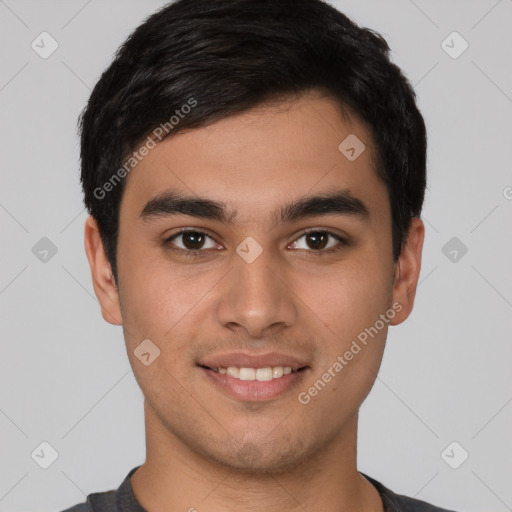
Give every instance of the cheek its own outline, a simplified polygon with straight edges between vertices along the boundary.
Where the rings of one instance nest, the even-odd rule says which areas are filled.
[[[389,323],[382,320],[380,315],[389,311],[391,293],[389,280],[383,278],[384,271],[374,263],[373,267],[366,262],[345,267],[337,273],[331,273],[332,279],[317,281],[313,287],[309,286],[309,307],[318,312],[317,331],[318,363],[301,396],[302,404],[307,402],[313,416],[318,416],[320,424],[331,425],[332,428],[339,428],[339,423],[355,413],[373,386],[382,358]],[[337,411],[335,418],[332,411]],[[307,293],[305,288],[301,293]]]
[[[152,247],[145,247],[138,242],[127,243],[123,244],[120,239],[118,252],[119,256],[119,275],[124,302],[124,306],[127,313],[126,320],[130,321],[135,318],[143,326],[161,326],[158,319],[171,325],[174,318],[184,312],[186,305],[183,300],[187,297],[186,279],[166,259],[160,249]]]
[[[302,299],[306,312],[308,308],[318,319],[318,324],[330,338],[339,334],[340,341],[356,335],[362,330],[374,324],[381,314],[388,310],[392,294],[391,281],[388,276],[389,271],[382,262],[361,259],[344,262],[336,267],[332,266],[322,275],[315,275],[310,274],[308,279],[297,281],[298,296]]]
[[[206,322],[205,304],[209,301],[208,291],[214,289],[219,280],[219,275],[215,272],[203,272],[198,277],[191,274],[199,271],[187,266],[173,264],[162,256],[155,257],[155,251],[148,251],[146,255],[133,252],[125,256],[120,273],[121,293],[123,308],[123,325],[128,348],[133,350],[143,339],[150,338],[161,350],[162,361],[166,361],[166,367],[173,367],[173,362],[170,358],[176,359],[188,348],[190,340],[198,328],[198,314],[201,318],[201,322]]]

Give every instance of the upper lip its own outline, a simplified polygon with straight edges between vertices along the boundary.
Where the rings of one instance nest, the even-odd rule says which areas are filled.
[[[213,355],[205,358],[197,364],[214,369],[221,367],[225,368],[232,367],[260,368],[267,367],[275,367],[280,366],[285,367],[289,367],[293,370],[297,370],[308,365],[305,361],[295,356],[274,352],[259,354],[253,354],[245,352],[232,352]]]

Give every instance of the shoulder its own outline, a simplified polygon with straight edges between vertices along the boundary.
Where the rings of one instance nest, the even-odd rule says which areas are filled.
[[[398,510],[402,511],[413,512],[456,512],[454,511],[439,507],[427,502],[406,496],[402,495],[394,494],[395,499],[400,508]]]
[[[76,504],[60,512],[117,512],[119,507],[125,510],[133,510],[137,512],[146,512],[138,503],[133,495],[130,482],[130,478],[140,466],[140,464],[130,470],[121,484],[118,489],[93,493],[88,495],[86,501]]]
[[[86,501],[75,505],[60,512],[117,512],[116,497],[116,491],[111,490],[109,491],[101,492],[88,495]]]
[[[395,493],[376,480],[362,473],[361,474],[375,486],[380,495],[384,505],[385,512],[455,512],[455,511],[442,508],[421,500]]]
[[[84,502],[75,505],[60,512],[92,512],[92,510],[89,503],[88,502]]]

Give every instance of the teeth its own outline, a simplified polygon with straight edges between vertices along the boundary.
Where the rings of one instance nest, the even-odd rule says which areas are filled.
[[[261,381],[269,381],[273,379],[273,368],[271,367],[267,367],[265,368],[258,368],[255,373],[256,380]]]
[[[239,373],[239,377],[237,377],[241,380],[255,380],[256,374],[256,370],[252,368],[240,368]]]
[[[214,370],[221,374],[226,374],[231,377],[241,380],[250,381],[256,380],[261,381],[271,381],[269,380],[280,378],[284,375],[296,372],[298,370],[294,370],[290,367],[286,367],[276,366],[278,367],[250,368],[241,367],[243,368],[233,367],[223,368],[221,367]]]
[[[238,378],[239,378],[240,370],[239,368],[235,367],[228,367],[227,370],[227,375],[231,377]]]
[[[272,373],[272,377],[275,378],[283,377],[284,371],[283,367],[274,367]]]

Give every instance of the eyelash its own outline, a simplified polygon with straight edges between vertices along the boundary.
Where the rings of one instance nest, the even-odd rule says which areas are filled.
[[[168,250],[181,256],[190,257],[198,256],[204,254],[207,250],[187,250],[173,247],[170,243],[176,238],[184,234],[191,233],[203,235],[213,239],[209,234],[201,230],[183,229],[174,234],[170,237],[164,240],[163,244]],[[326,234],[332,237],[339,242],[337,245],[328,249],[320,250],[312,250],[306,251],[312,253],[318,256],[335,253],[341,250],[349,244],[348,240],[335,233],[327,230],[317,229],[311,229],[302,233],[295,241],[311,233],[317,233]]]

